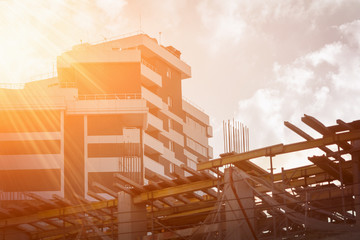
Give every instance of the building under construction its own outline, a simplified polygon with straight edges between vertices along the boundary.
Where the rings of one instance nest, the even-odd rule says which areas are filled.
[[[360,239],[360,121],[348,122],[337,120],[335,125],[326,126],[313,117],[305,115],[301,120],[322,136],[315,138],[289,122],[285,122],[285,127],[302,137],[304,141],[249,150],[248,129],[235,121],[224,122],[224,154],[212,160],[212,150],[207,143],[212,134],[207,115],[183,99],[181,93],[181,80],[191,76],[190,67],[180,60],[180,52],[174,48],[161,46],[154,39],[142,34],[98,44],[78,46],[58,57],[58,77],[27,84],[23,90],[2,90],[0,137],[1,172],[0,239],[140,239],[145,240],[180,239]],[[280,172],[274,173],[272,163],[276,156],[303,151],[319,148],[323,153],[317,156],[307,156],[312,165],[289,169],[282,168]],[[255,164],[252,160],[267,157],[271,167],[267,171]]]

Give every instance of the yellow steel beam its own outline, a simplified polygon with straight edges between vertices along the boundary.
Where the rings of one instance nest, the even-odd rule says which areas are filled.
[[[134,197],[133,200],[134,203],[139,203],[144,202],[150,200],[162,198],[171,196],[184,193],[215,187],[219,184],[222,184],[223,180],[219,179],[220,180],[206,180],[194,182],[189,183],[172,187],[146,192],[140,194]]]
[[[343,189],[338,188],[316,192],[311,192],[309,201],[316,201],[328,199],[334,200],[336,198],[341,198],[342,196],[347,197],[352,197],[354,192],[352,187],[348,187]]]
[[[288,181],[292,179],[302,178],[302,177],[314,175],[324,173],[325,171],[317,166],[315,165],[308,165],[302,167],[291,169],[284,171],[284,181]],[[274,181],[278,181],[282,180],[282,173],[276,173],[278,174],[274,174]]]
[[[306,165],[308,166],[304,166],[296,168],[285,170],[284,173],[285,180],[301,178],[302,177],[320,174],[325,173],[325,171],[317,166],[315,165]],[[352,165],[352,162],[350,161],[345,161],[347,162],[343,162],[341,167],[342,167],[343,170],[347,169],[351,169]],[[278,174],[274,174],[274,181],[277,181],[282,180],[282,173],[276,173]]]
[[[104,208],[117,206],[117,199],[112,199],[114,200],[109,200],[105,201],[95,202],[88,204],[72,206],[61,208],[42,211],[30,215],[24,216],[15,217],[4,219],[0,219],[0,228],[10,226],[28,223],[40,221],[44,219],[50,218],[61,217],[65,216],[84,212],[88,211],[92,211]]]
[[[286,145],[282,144],[267,147],[246,152],[217,159],[211,161],[199,163],[197,165],[197,170],[202,170],[219,167],[225,165],[230,164],[234,164],[246,160],[248,160],[266,156],[272,156],[304,150],[334,144],[338,142],[345,141],[349,141],[353,140],[360,139],[360,131],[353,131],[350,132],[335,134],[321,138],[312,140],[295,143]]]
[[[206,189],[219,186],[217,180],[205,180],[201,181],[193,182],[177,186],[142,193],[134,197],[134,203],[140,203],[145,201],[167,197],[183,193],[204,189]],[[313,184],[333,179],[326,173],[322,170],[316,166],[311,165],[303,168],[297,169],[295,173],[291,172],[287,173],[287,177],[291,178],[290,177],[290,173],[293,174],[292,179],[286,186],[296,187],[297,186],[302,186],[306,184]],[[158,215],[164,214],[165,215],[169,215],[172,208],[166,208],[160,211],[159,211]],[[305,175],[304,170],[307,176],[312,175],[316,176],[305,179],[298,179]],[[260,186],[256,189],[261,192],[267,191]],[[279,188],[283,188],[282,182],[276,183]],[[220,185],[225,181],[220,178]],[[181,207],[186,207],[189,205],[185,205]],[[189,211],[185,209],[181,211]]]

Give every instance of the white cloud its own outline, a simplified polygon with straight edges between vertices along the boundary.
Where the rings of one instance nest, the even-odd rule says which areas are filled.
[[[307,87],[309,83],[314,77],[314,72],[308,68],[304,67],[303,63],[298,64],[298,60],[297,62],[291,65],[287,65],[281,66],[277,63],[274,64],[274,68],[275,78],[276,76],[275,82],[279,83],[285,87],[287,91],[293,91],[299,94],[305,94],[309,92],[309,90]]]
[[[337,56],[342,50],[343,45],[339,42],[335,42],[337,43],[328,44],[318,51],[308,54],[305,58],[309,61],[310,61],[312,65],[316,67],[317,66],[322,63],[327,63],[331,65],[335,65],[337,62]]]
[[[342,24],[342,25],[338,27],[339,31],[348,37],[349,43],[354,44],[354,45],[359,47],[360,45],[360,21],[359,19],[348,23]]]
[[[294,140],[295,133],[291,134],[289,130],[284,131],[283,121],[289,120],[296,124],[300,124],[300,117],[304,114],[312,115],[318,118],[326,124],[335,124],[336,119],[343,119],[346,121],[352,121],[360,117],[360,97],[359,93],[360,89],[360,45],[350,44],[353,38],[358,37],[353,34],[348,34],[348,31],[343,31],[345,27],[340,27],[342,33],[338,40],[332,43],[327,44],[319,49],[298,58],[288,64],[282,64],[276,63],[272,66],[276,77],[270,81],[267,87],[257,90],[253,96],[245,100],[239,102],[238,118],[250,127],[251,131],[252,147],[260,147],[272,144]],[[351,27],[351,29],[357,29],[360,25],[360,21],[355,21],[346,25]],[[324,68],[324,64],[330,65],[332,68]]]
[[[235,44],[238,43],[244,33],[246,28],[246,24],[238,10],[240,3],[239,1],[227,1],[227,5],[222,1],[209,1],[205,0],[200,2],[197,6],[197,10],[200,15],[201,20],[203,25],[209,32],[209,36],[205,37],[202,41],[207,42],[211,42],[210,49],[214,52],[216,52],[227,43]],[[210,40],[205,38],[209,38],[210,36]]]
[[[96,4],[104,13],[107,16],[112,19],[115,19],[120,16],[121,13],[125,5],[127,5],[127,2],[123,0],[97,0],[96,3]]]

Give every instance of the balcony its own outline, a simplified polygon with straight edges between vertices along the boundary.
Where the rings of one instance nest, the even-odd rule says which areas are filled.
[[[163,176],[165,176],[164,170],[164,166],[148,157],[144,155],[143,157],[144,163],[144,167]]]
[[[142,98],[146,99],[152,106],[152,107],[156,107],[160,109],[164,108],[163,107],[163,102],[161,98],[162,97],[160,97],[147,89],[145,87],[141,87],[141,94]]]
[[[98,157],[100,158],[89,158],[87,159],[86,170],[88,172],[113,172],[120,171],[120,158],[116,157],[102,157],[104,158]]]
[[[164,103],[164,107],[160,111],[167,116],[180,124],[183,125],[185,124],[182,118],[181,118],[175,114],[171,112],[168,108],[168,105]]]
[[[185,149],[184,150],[184,155],[188,158],[195,162],[198,162],[198,157],[195,155],[191,153]]]
[[[65,109],[65,96],[58,96],[40,95],[43,93],[36,92],[30,93],[23,90],[12,90],[12,91],[0,89],[2,100],[0,103],[0,110],[31,110],[54,109],[52,110],[61,109]]]
[[[203,110],[198,107],[195,107],[194,104],[191,103],[187,100],[183,99],[182,103],[183,107],[183,110],[187,113],[200,121],[206,125],[209,125],[209,116],[203,112]]]
[[[146,101],[143,99],[141,99],[141,95],[136,93],[132,93],[128,94],[99,94],[79,95],[77,100],[68,103],[68,114],[95,114],[102,113],[100,114],[113,113],[143,113],[147,112]]]
[[[164,158],[174,164],[178,166],[182,166],[180,165],[185,164],[183,162],[175,158],[175,153],[171,151],[167,148],[164,148],[164,152],[162,156]]]
[[[149,112],[148,113],[147,115],[148,119],[148,129],[146,130],[153,131],[163,131],[163,121],[158,118]]]
[[[24,170],[45,169],[63,169],[63,158],[62,154],[31,154],[27,155],[0,155],[0,170]]]
[[[191,77],[191,68],[186,63],[182,61],[171,53],[170,54],[169,50],[162,47],[158,44],[148,37],[144,35],[142,35],[142,42],[145,47],[149,49],[154,53],[159,56],[169,64],[170,64],[175,68],[181,73],[181,78],[183,79]]]
[[[87,143],[91,144],[94,143],[108,144],[111,143],[139,143],[139,133],[136,134],[138,135],[130,136],[126,134],[122,135],[103,135],[89,136],[85,137],[87,138]]]
[[[162,76],[157,73],[156,73],[154,68],[150,65],[145,62],[142,61],[141,66],[141,72],[142,78],[141,76],[142,84],[148,87],[159,86],[157,87],[162,87]]]
[[[145,153],[149,154],[147,155],[158,154],[163,154],[164,152],[164,148],[163,143],[158,140],[155,138],[146,133],[144,133],[144,137]]]
[[[0,141],[25,141],[44,140],[60,140],[62,137],[61,132],[19,132],[15,133],[0,133]]]
[[[201,145],[206,146],[208,145],[208,139],[207,135],[198,128],[196,128],[193,126],[189,124],[185,124],[183,127],[183,131],[185,135],[193,139],[201,144]]]
[[[169,132],[163,131],[162,130],[161,134],[166,137],[170,140],[174,142],[183,147],[184,147],[184,136],[177,132],[172,129],[169,129]]]

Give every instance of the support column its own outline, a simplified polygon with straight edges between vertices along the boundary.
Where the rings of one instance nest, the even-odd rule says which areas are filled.
[[[254,231],[254,210],[255,204],[254,199],[254,195],[252,190],[242,177],[239,170],[235,168],[227,168],[225,171],[225,184],[224,188],[225,200],[226,224],[226,239],[256,239]]]
[[[128,194],[123,192],[119,192],[118,195],[118,240],[127,240],[140,239],[146,235],[147,229],[146,208],[145,204],[133,204],[132,197]]]

